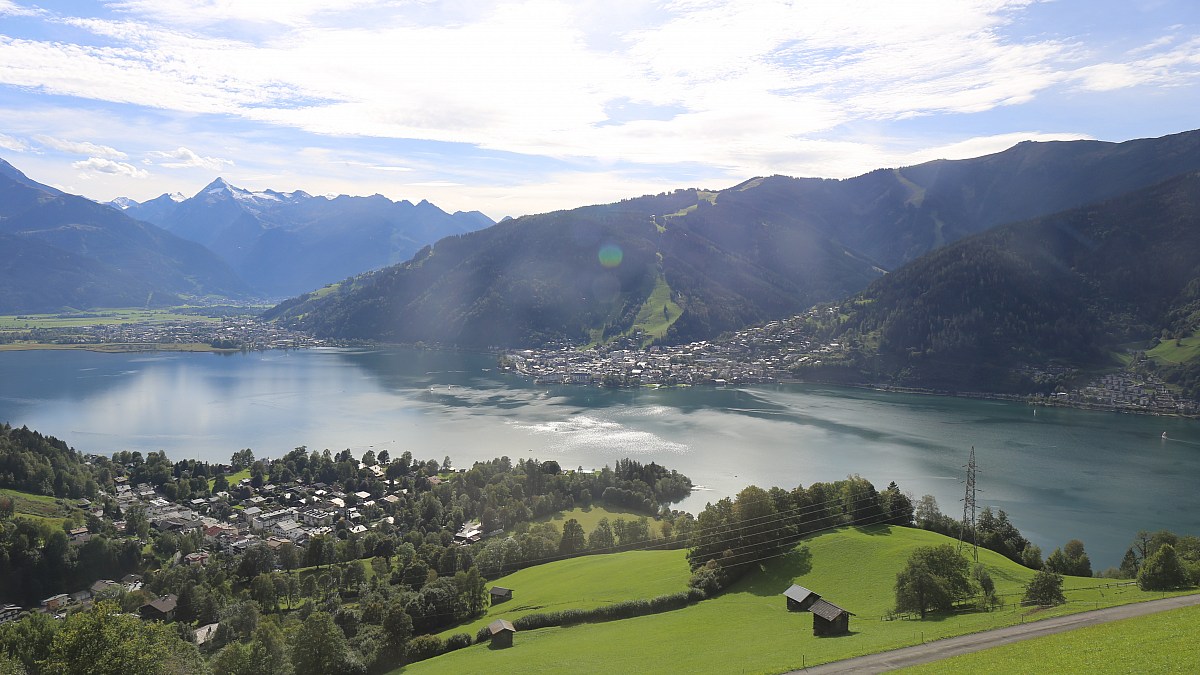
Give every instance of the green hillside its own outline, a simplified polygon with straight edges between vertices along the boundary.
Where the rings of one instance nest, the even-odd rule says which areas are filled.
[[[494,650],[485,645],[476,645],[395,671],[406,673],[559,673],[600,673],[623,672],[654,673],[775,673],[811,665],[1044,617],[1162,596],[1092,578],[1066,578],[1068,604],[1048,611],[1014,606],[1032,572],[990,551],[979,550],[980,561],[987,567],[1006,606],[993,612],[965,612],[950,616],[935,616],[923,621],[887,618],[893,603],[895,578],[913,548],[949,542],[947,537],[921,530],[876,526],[867,528],[844,528],[807,538],[807,548],[768,562],[762,571],[744,578],[719,597],[676,611],[613,622],[517,632],[512,649]],[[794,582],[810,588],[832,602],[854,612],[848,637],[814,638],[811,614],[787,612],[781,592]]]
[[[625,334],[637,328],[668,343],[686,343],[802,312],[817,303],[837,300],[859,291],[885,273],[940,247],[996,226],[1113,199],[1200,168],[1200,132],[1116,144],[1087,141],[1019,144],[1001,153],[966,160],[936,161],[899,169],[882,169],[842,181],[780,176],[756,178],[718,193],[691,189],[509,220],[478,232],[442,239],[405,263],[359,276],[321,298],[311,293],[278,305],[267,316],[327,336],[399,342],[427,341],[466,346],[534,346],[568,340],[580,345]],[[1136,271],[1155,268],[1121,263],[1117,268]],[[678,307],[659,301],[664,294]]]
[[[1200,325],[1200,174],[1192,173],[1116,199],[1034,220],[1000,227],[931,253],[873,283],[856,302],[843,305],[847,320],[833,330],[831,339],[879,345],[861,366],[904,386],[1023,392],[1035,391],[1029,371],[1051,364],[1086,370],[1114,365],[1111,355],[1164,334],[1183,338],[1164,340],[1150,356],[1164,363],[1180,363],[1194,356],[1193,334]]]
[[[948,659],[901,671],[907,674],[929,675],[959,673],[1073,672],[1104,673],[1160,672],[1200,672],[1200,651],[1193,649],[1180,649],[1180,645],[1190,644],[1200,632],[1200,607],[1189,607],[1097,626],[1086,627],[1060,634],[1037,638]]]
[[[498,618],[513,620],[525,615],[573,608],[588,609],[611,603],[676,593],[686,590],[690,574],[684,550],[668,551],[633,551],[615,554],[580,557],[527,568],[501,578],[489,585],[514,589],[514,599],[489,608],[483,617],[469,623],[444,631],[441,638],[463,631],[474,637],[477,630]]]

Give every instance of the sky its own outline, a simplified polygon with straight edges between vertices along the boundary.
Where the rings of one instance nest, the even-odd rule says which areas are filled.
[[[1200,4],[1194,0],[796,0],[792,1],[472,0],[134,0],[51,2],[0,1],[0,155],[35,180],[104,202],[122,195],[142,201],[170,191],[193,195],[219,175],[238,187],[429,200],[447,211],[478,210],[497,219],[692,187],[720,189],[769,173],[846,179],[877,168],[986,155],[1025,140],[1129,140],[1200,128]]]

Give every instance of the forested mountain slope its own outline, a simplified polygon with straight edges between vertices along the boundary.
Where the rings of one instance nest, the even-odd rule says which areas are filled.
[[[1003,152],[970,160],[929,162],[915,167],[881,170],[847,180],[798,179],[779,176],[755,179],[721,192],[688,190],[512,220],[481,232],[442,240],[407,263],[283,303],[270,315],[325,335],[407,342],[428,341],[465,345],[535,345],[560,340],[583,342],[627,334],[655,315],[669,328],[652,337],[675,343],[708,338],[752,324],[797,313],[811,305],[856,293],[885,272],[933,250],[1003,222],[1029,218],[1121,195],[1200,167],[1200,132],[1116,144],[1090,141],[1020,144]],[[600,260],[599,249],[615,245],[625,255],[618,265]]]

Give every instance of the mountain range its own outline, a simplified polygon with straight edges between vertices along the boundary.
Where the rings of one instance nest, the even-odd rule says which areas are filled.
[[[178,236],[205,245],[233,269],[257,295],[278,298],[292,296],[367,271],[409,259],[420,248],[443,237],[484,228],[494,223],[480,212],[447,213],[428,202],[392,201],[380,195],[365,197],[339,196],[331,198],[311,195],[303,191],[281,192],[270,190],[251,192],[218,178],[191,198],[168,194],[140,203],[124,197],[109,204],[129,216],[154,224]]]
[[[247,297],[248,289],[232,269],[204,247],[127,216],[108,207],[33,181],[7,162],[0,160],[0,251],[0,312],[53,312],[68,308],[140,306],[165,306],[179,304],[182,296]]]
[[[998,225],[1105,202],[1200,168],[1200,131],[1115,144],[1095,141],[1022,143],[1000,153],[967,160],[943,160],[897,169],[883,169],[846,180],[802,179],[777,176],[754,179],[722,191],[682,190],[609,204],[519,218],[476,232],[443,239],[405,263],[359,276],[344,283],[283,302],[268,315],[325,335],[404,342],[429,341],[467,346],[536,345],[558,341],[589,342],[621,335],[676,343],[710,338],[746,325],[796,314],[816,303],[844,298],[930,252]],[[906,272],[916,287],[929,282]]]

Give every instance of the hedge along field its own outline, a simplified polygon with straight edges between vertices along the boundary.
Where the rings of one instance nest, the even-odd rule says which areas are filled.
[[[1135,672],[1200,672],[1200,650],[1180,647],[1192,645],[1200,631],[1200,607],[1190,607],[1078,629],[1069,632],[1027,640],[900,671],[917,675],[929,675],[957,673],[1006,673],[1036,670],[1042,672],[1130,673]]]
[[[600,673],[623,672],[654,673],[774,673],[858,655],[879,652],[928,641],[1106,605],[1163,597],[1161,593],[1144,593],[1134,586],[1104,587],[1106,580],[1068,577],[1064,582],[1069,604],[1048,610],[1014,606],[1034,572],[982,548],[978,559],[986,566],[1007,605],[993,612],[961,612],[950,615],[932,615],[925,620],[884,620],[894,605],[894,580],[915,547],[957,542],[942,535],[908,528],[877,526],[865,528],[843,528],[813,536],[791,554],[764,562],[763,571],[745,577],[720,596],[676,611],[618,621],[517,632],[512,649],[492,650],[486,645],[477,645],[409,666],[398,673],[488,673]],[[794,582],[805,586],[852,613],[849,636],[819,638],[812,636],[812,614],[787,611],[781,592]]]
[[[525,615],[569,609],[589,609],[608,604],[631,600],[644,599],[686,591],[690,573],[684,550],[667,551],[632,551],[620,553],[577,557],[527,568],[496,580],[488,585],[513,589],[513,599],[489,608],[482,618],[442,631],[438,636],[444,639],[456,633],[468,633],[473,639],[477,630],[500,617],[512,621]]]

